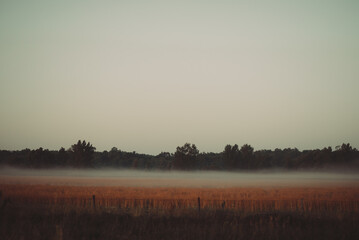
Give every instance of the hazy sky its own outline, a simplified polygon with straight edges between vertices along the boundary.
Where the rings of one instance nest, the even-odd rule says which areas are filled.
[[[156,154],[162,151],[174,152],[176,147],[187,142],[195,143],[200,151],[221,152],[226,144],[251,144],[256,150],[292,147],[303,149],[322,148],[348,142],[359,148],[359,1],[332,0],[314,1],[228,1],[113,1],[71,0],[67,1],[33,0],[0,0],[0,149],[47,148],[52,149],[67,148],[81,138],[89,141],[99,150],[108,150],[115,146],[122,150]]]

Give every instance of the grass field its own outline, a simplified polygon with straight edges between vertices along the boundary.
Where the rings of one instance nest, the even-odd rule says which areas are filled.
[[[119,209],[124,208],[137,209],[143,209],[155,211],[186,209],[196,209],[199,207],[203,209],[224,209],[245,212],[290,211],[297,211],[310,213],[323,212],[343,212],[347,211],[354,212],[359,212],[359,187],[269,187],[263,188],[255,187],[233,188],[171,188],[165,187],[157,188],[135,187],[78,186],[25,185],[0,185],[1,192],[14,204],[19,205],[32,205],[52,207],[98,208],[107,209]],[[198,205],[198,198],[200,198],[200,205]]]
[[[55,239],[59,240],[86,239],[254,239],[359,239],[359,190],[358,177],[354,175],[339,175],[310,173],[266,174],[251,175],[228,173],[166,173],[120,172],[116,171],[97,172],[77,171],[78,177],[65,176],[69,171],[52,172],[42,171],[16,172],[4,171],[0,176],[0,239]]]
[[[159,187],[155,188],[139,187],[71,186],[13,184],[1,184],[1,214],[0,239],[358,239],[359,235],[359,187],[284,187],[196,188]]]

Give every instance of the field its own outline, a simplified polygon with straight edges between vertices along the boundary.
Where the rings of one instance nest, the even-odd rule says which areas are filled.
[[[223,209],[249,213],[257,212],[278,211],[301,212],[313,214],[323,212],[359,212],[359,188],[353,187],[317,187],[313,188],[305,187],[257,188],[253,187],[241,188],[165,188],[123,187],[109,187],[103,186],[99,187],[93,186],[92,187],[66,186],[33,185],[0,185],[3,194],[12,203],[18,205],[39,206],[54,207],[58,208],[109,209],[115,210],[120,209],[132,209],[138,211],[144,209],[153,211],[163,212],[164,210],[203,209],[210,210]]]
[[[146,187],[121,185],[117,182],[116,186],[107,183],[108,180],[94,179],[86,184],[72,181],[67,182],[55,180],[47,177],[38,179],[23,177],[0,177],[0,197],[0,239],[198,239],[359,239],[359,187],[356,182],[336,184],[296,184],[274,184],[259,186],[233,186],[219,187],[215,185],[208,187],[199,187],[194,182],[193,187],[165,186]],[[151,179],[141,180],[150,183]]]

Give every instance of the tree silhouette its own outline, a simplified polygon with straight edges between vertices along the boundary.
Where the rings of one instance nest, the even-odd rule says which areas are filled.
[[[176,169],[187,170],[192,169],[213,170],[256,169],[275,168],[298,169],[303,168],[342,167],[350,169],[359,169],[359,151],[348,143],[344,143],[338,146],[334,150],[330,147],[319,149],[299,151],[297,148],[291,149],[292,148],[269,150],[257,150],[255,153],[251,145],[245,144],[239,150],[238,145],[226,145],[223,151],[219,153],[208,152],[199,154],[197,147],[193,144],[186,143],[183,147],[178,147],[175,153],[162,152],[156,156],[131,152],[122,151],[114,147],[111,151],[95,152],[95,148],[89,143],[80,140],[66,151],[64,147],[57,151],[40,148],[32,150],[26,149],[14,151],[0,150],[0,166],[15,166],[20,167],[43,168],[64,166],[81,167],[94,167],[98,168],[103,167],[129,168],[146,169]]]
[[[58,150],[57,159],[57,164],[61,166],[64,166],[68,164],[69,156],[68,150],[67,152],[65,149],[66,148],[61,147],[59,151]]]
[[[236,169],[240,166],[241,154],[239,150],[238,145],[236,144],[232,146],[228,144],[229,145],[226,145],[223,153],[224,163],[224,168],[228,170],[231,170]]]
[[[73,162],[74,166],[79,167],[90,167],[91,165],[91,160],[96,148],[92,146],[89,141],[87,144],[85,140],[82,141],[78,140],[77,144],[72,145],[70,149],[70,152],[72,155]]]
[[[243,166],[240,166],[247,169],[250,168],[251,161],[253,160],[254,154],[253,155],[254,151],[253,147],[251,147],[251,145],[246,144],[241,147],[240,151],[243,161]]]
[[[177,147],[176,151],[174,155],[174,160],[173,165],[175,169],[186,170],[193,169],[195,165],[197,157],[199,153],[198,149],[197,148],[194,144],[191,145],[190,143],[186,143],[181,147]]]
[[[339,151],[343,153],[345,153],[356,152],[357,150],[358,149],[354,148],[348,143],[347,144],[343,143],[338,149],[338,151]]]

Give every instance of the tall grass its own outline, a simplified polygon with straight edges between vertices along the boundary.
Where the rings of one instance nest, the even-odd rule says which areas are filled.
[[[358,199],[359,187],[324,188],[219,188],[215,189],[197,188],[144,188],[122,187],[84,187],[37,185],[0,185],[0,239],[56,239],[60,240],[103,239],[193,239],[197,240],[206,239],[312,239],[359,239],[359,216]],[[198,197],[200,197],[201,211],[198,211]],[[93,206],[93,195],[95,195],[95,206]]]
[[[92,196],[95,196],[95,206],[100,208],[117,209],[132,208],[162,210],[189,209],[198,209],[197,197],[201,197],[201,209],[220,209],[233,210],[241,212],[296,211],[312,213],[324,212],[359,212],[359,187],[338,187],[306,188],[302,187],[280,188],[152,188],[130,187],[88,187],[66,186],[32,185],[0,185],[0,189],[11,201],[14,204],[63,207],[68,206],[79,208],[92,208],[94,203]]]

